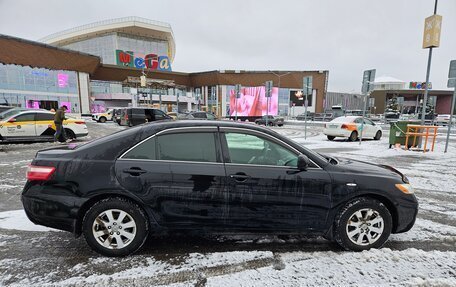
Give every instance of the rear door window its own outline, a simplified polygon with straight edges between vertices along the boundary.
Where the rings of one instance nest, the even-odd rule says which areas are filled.
[[[156,139],[157,138],[153,137],[138,145],[126,153],[123,157],[125,159],[136,159],[155,160],[156,158]]]
[[[42,113],[37,113],[35,119],[37,121],[49,121],[54,120],[54,114]]]
[[[157,137],[157,155],[156,153],[157,160],[191,161],[192,162],[217,162],[216,141],[215,133],[209,132],[193,132],[191,133],[181,133],[161,135]]]
[[[15,117],[16,122],[26,122],[35,121],[35,114],[33,113],[29,113],[31,114],[25,114],[19,115]]]

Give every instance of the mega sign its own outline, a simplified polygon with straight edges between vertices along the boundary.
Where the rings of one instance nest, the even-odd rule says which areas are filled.
[[[117,65],[142,69],[144,68],[152,70],[171,71],[171,64],[169,58],[166,56],[159,56],[156,54],[148,54],[144,55],[140,54],[135,54],[134,52],[130,51],[116,50],[116,57]]]
[[[425,89],[426,87],[426,82],[410,82],[409,87],[409,89]],[[429,84],[428,89],[432,89],[432,84],[430,81]]]

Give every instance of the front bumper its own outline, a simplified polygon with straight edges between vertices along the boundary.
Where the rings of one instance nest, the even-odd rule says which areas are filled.
[[[397,221],[395,230],[393,230],[393,233],[401,233],[409,231],[413,226],[415,222],[419,208],[418,202],[414,194],[411,194],[406,197],[401,199],[396,207],[397,213]]]

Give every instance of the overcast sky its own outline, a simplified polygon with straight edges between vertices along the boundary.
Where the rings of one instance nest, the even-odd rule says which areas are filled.
[[[0,0],[0,33],[34,40],[65,29],[107,19],[130,16],[137,16],[170,23],[174,32],[177,50],[172,70],[186,72],[229,69],[254,70],[329,70],[329,91],[360,91],[363,70],[376,68],[378,77],[385,75],[408,81],[425,81],[428,50],[421,49],[425,17],[433,14],[434,0],[293,0],[268,1],[238,0],[186,0],[140,1],[128,0],[118,1],[76,0],[72,1],[52,0]],[[443,16],[441,47],[434,50],[430,80],[435,88],[446,88],[446,84],[450,60],[456,59],[456,0],[440,0],[437,13]]]

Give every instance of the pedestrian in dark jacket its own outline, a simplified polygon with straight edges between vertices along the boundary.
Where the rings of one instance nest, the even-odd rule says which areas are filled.
[[[65,113],[67,109],[67,106],[65,105],[58,109],[57,110],[54,117],[54,123],[56,127],[56,131],[54,135],[54,140],[55,142],[59,141],[60,137],[62,137],[62,142],[65,142],[66,140],[66,136],[65,131],[63,127],[63,122],[66,118],[65,117]]]

